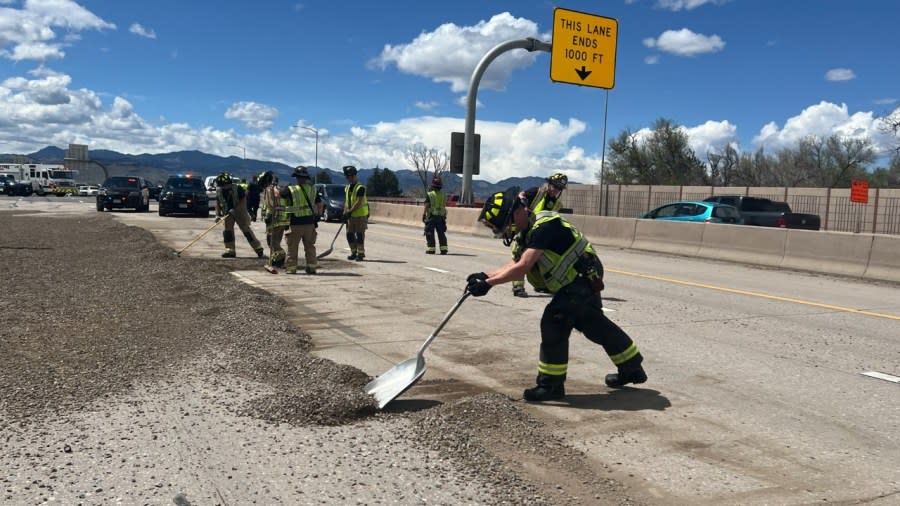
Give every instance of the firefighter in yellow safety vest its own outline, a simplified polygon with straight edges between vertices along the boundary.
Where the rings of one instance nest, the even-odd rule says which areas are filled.
[[[446,223],[447,213],[447,196],[442,190],[442,180],[440,176],[435,175],[432,181],[431,188],[427,193],[425,203],[425,208],[423,213],[424,233],[426,240],[426,254],[435,254],[435,233],[436,233],[440,250],[440,254],[444,255],[448,253],[448,249],[446,233],[447,227]]]
[[[536,278],[553,296],[545,308],[540,323],[541,339],[536,386],[525,390],[522,397],[527,401],[537,402],[564,399],[569,358],[569,339],[573,329],[579,330],[592,342],[602,346],[618,371],[605,376],[607,387],[620,388],[628,384],[640,384],[648,379],[642,366],[643,358],[637,346],[627,334],[603,313],[600,293],[603,288],[603,266],[589,241],[557,212],[545,210],[534,215],[529,208],[529,201],[514,187],[489,197],[479,215],[479,221],[490,228],[497,237],[510,237],[514,226],[522,250],[518,259],[488,273],[481,272],[468,275],[466,290],[472,295],[478,297],[486,295],[492,286],[512,281],[528,274],[529,281]]]

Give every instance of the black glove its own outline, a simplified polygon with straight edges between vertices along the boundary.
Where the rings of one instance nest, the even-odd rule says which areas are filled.
[[[483,272],[480,272],[476,273],[469,274],[466,280],[467,284],[472,282],[476,280],[487,280],[489,276],[485,273]]]
[[[492,287],[485,279],[474,279],[467,284],[466,289],[470,294],[476,297],[480,297],[486,295]]]
[[[220,216],[216,216],[215,221],[217,223],[221,221],[222,219],[222,217]]]

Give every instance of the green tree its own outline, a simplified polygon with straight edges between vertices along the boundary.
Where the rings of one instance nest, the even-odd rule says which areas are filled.
[[[333,181],[330,173],[324,170],[320,170],[316,173],[314,182],[318,184],[318,183],[325,184],[329,184],[333,183]]]
[[[880,167],[875,169],[872,173],[870,179],[870,183],[872,187],[885,188],[900,188],[900,155],[895,154],[891,160],[890,166],[887,168]]]
[[[387,168],[382,169],[376,168],[368,179],[366,186],[367,195],[372,196],[397,197],[401,195],[401,191],[399,187],[399,182],[395,174]]]
[[[623,131],[610,144],[608,162],[609,169],[605,179],[611,183],[628,184],[673,185],[687,185],[708,184],[709,180],[705,167],[688,144],[687,134],[682,128],[670,120],[662,118],[655,121],[651,135],[639,140],[638,135],[628,130]]]

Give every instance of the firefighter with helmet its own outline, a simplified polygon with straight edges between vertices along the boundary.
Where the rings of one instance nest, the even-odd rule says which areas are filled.
[[[281,199],[278,179],[272,171],[265,171],[257,176],[256,179],[261,189],[260,200],[262,219],[266,227],[266,243],[270,249],[268,269],[272,272],[275,267],[283,267],[286,259],[286,253],[282,245],[282,240],[289,225],[289,216],[282,210],[285,206]]]
[[[244,189],[234,184],[231,174],[224,172],[215,178],[217,189],[216,214],[218,221],[225,217],[223,236],[226,251],[222,254],[223,258],[236,258],[234,226],[236,223],[253,249],[261,259],[264,255],[264,249],[251,229],[250,218],[247,210],[246,193]]]
[[[346,235],[351,254],[348,256],[348,260],[364,261],[365,257],[365,232],[369,214],[369,210],[366,193],[366,187],[358,182],[357,176],[358,172],[355,166],[349,165],[342,168],[348,183],[345,187],[345,198],[343,219],[346,223],[347,230]]]
[[[527,401],[538,402],[563,399],[565,395],[570,336],[573,329],[580,330],[588,340],[602,346],[618,371],[605,376],[607,387],[617,388],[645,382],[648,378],[642,366],[643,357],[633,340],[603,313],[600,292],[603,288],[603,267],[588,239],[555,211],[545,210],[533,215],[528,202],[515,187],[489,197],[479,215],[479,221],[493,230],[496,237],[509,238],[515,228],[522,251],[518,259],[488,273],[481,272],[468,275],[466,290],[472,295],[478,297],[486,295],[492,287],[528,275],[529,282],[540,282],[553,296],[545,308],[540,323],[541,339],[536,386],[525,390],[522,397]]]
[[[315,242],[317,238],[316,230],[323,206],[321,196],[311,182],[311,177],[307,167],[303,166],[297,166],[292,174],[296,180],[296,184],[286,186],[281,192],[281,197],[287,206],[290,232],[287,242],[288,248],[288,254],[286,262],[286,271],[290,274],[295,274],[297,270],[299,245],[302,240],[305,256],[305,272],[312,275],[316,274],[318,266]]]
[[[561,207],[561,193],[567,188],[568,179],[566,175],[561,173],[555,173],[545,179],[545,183],[538,187],[534,187],[526,190],[521,194],[527,201],[531,203],[530,208],[533,214],[546,210],[551,211],[558,211]],[[527,292],[525,288],[524,278],[520,278],[512,281],[512,292],[514,296],[521,297],[527,297]],[[517,261],[521,253],[521,248],[517,241],[513,241],[512,246],[512,258]],[[545,290],[539,287],[535,287],[536,291],[546,293]]]
[[[447,196],[442,190],[442,180],[439,175],[435,175],[432,180],[431,188],[427,193],[425,203],[425,208],[423,213],[424,233],[426,240],[426,254],[435,254],[435,232],[437,235],[441,255],[446,255],[448,251],[446,232],[447,228],[446,222],[447,212]]]

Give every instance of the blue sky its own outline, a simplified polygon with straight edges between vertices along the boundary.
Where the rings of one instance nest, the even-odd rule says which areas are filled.
[[[570,1],[560,4],[541,1],[323,1],[175,0],[138,1],[0,0],[0,153],[27,153],[52,144],[63,148],[70,142],[135,154],[195,149],[220,155],[279,161],[292,165],[315,163],[316,143],[310,128],[319,130],[318,164],[335,169],[347,164],[408,169],[405,153],[416,144],[449,152],[450,132],[464,130],[466,90],[474,67],[487,51],[505,41],[534,37],[551,43],[554,8],[560,7],[618,20],[615,86],[608,94],[607,143],[625,128],[640,131],[662,116],[683,125],[700,159],[730,143],[742,151],[776,150],[808,135],[870,136],[884,151],[898,143],[879,129],[878,117],[900,108],[900,71],[895,34],[900,2],[881,0],[648,0]],[[550,53],[515,50],[493,61],[478,90],[476,129],[482,136],[481,178],[493,182],[511,176],[543,176],[560,170],[579,182],[594,182],[601,163],[606,90],[549,81]]]

